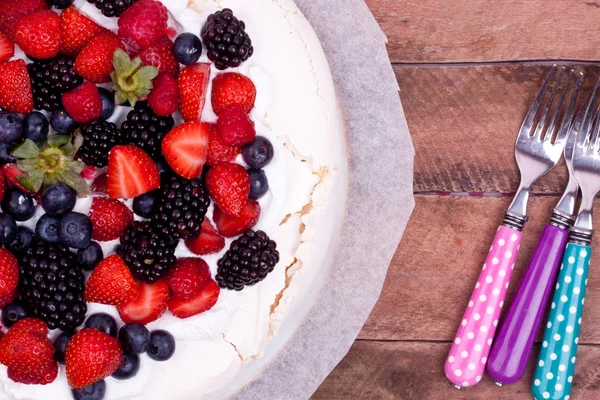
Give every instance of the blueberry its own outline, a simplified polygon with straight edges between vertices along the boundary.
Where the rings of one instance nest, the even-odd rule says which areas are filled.
[[[139,355],[135,354],[129,354],[125,353],[123,356],[123,360],[121,364],[117,370],[112,374],[112,377],[119,380],[125,380],[131,378],[135,376],[139,370],[140,366],[140,360]]]
[[[29,139],[35,142],[41,142],[46,139],[49,133],[49,123],[47,118],[40,112],[34,111],[24,117],[23,123],[23,134],[24,138]]]
[[[10,154],[14,147],[8,144],[0,142],[0,165],[10,164],[16,162],[15,157]]]
[[[150,218],[154,211],[155,207],[158,202],[159,194],[160,196],[159,190],[153,190],[155,191],[148,192],[134,199],[133,204],[133,209],[134,213],[144,218]]]
[[[114,93],[104,88],[98,88],[101,96],[103,107],[100,119],[108,120],[113,114],[115,109],[115,102]]]
[[[78,249],[87,247],[91,241],[92,233],[92,224],[87,215],[75,212],[70,212],[62,216],[60,224],[59,236],[61,240],[61,242],[70,247]]]
[[[28,314],[27,310],[21,305],[17,303],[13,303],[5,306],[2,310],[1,317],[2,315],[2,322],[6,328],[10,328],[17,322],[22,319],[27,318]]]
[[[159,361],[165,361],[171,358],[175,351],[175,340],[173,336],[169,333],[163,330],[156,330],[151,333],[149,342],[147,346],[147,352],[149,357],[154,360]]]
[[[6,245],[13,242],[16,239],[18,231],[17,225],[13,217],[8,214],[4,213],[0,213],[0,245]]]
[[[63,365],[65,362],[65,353],[67,345],[70,340],[73,336],[75,332],[62,332],[56,339],[54,343],[54,359]]]
[[[130,323],[123,326],[119,331],[118,338],[122,345],[124,352],[134,354],[140,354],[145,352],[150,336],[148,329],[145,326],[138,323]]]
[[[202,44],[200,39],[195,35],[191,33],[183,33],[177,37],[174,44],[174,52],[175,56],[180,63],[186,65],[190,65],[196,63],[200,57],[202,53]]]
[[[10,214],[17,221],[26,221],[33,217],[36,211],[36,205],[32,196],[17,189],[11,189],[6,192],[2,204],[2,210],[6,213]]]
[[[117,336],[117,324],[114,318],[108,314],[104,313],[98,313],[90,316],[85,322],[85,327],[95,329],[105,333],[110,336],[115,337]]]
[[[67,8],[74,3],[74,0],[47,0],[48,5],[55,8],[60,9],[65,9]]]
[[[60,241],[59,235],[60,223],[60,218],[48,214],[44,214],[38,221],[36,225],[35,232],[36,236],[44,241],[48,243],[59,243]]]
[[[106,384],[104,380],[102,380],[80,390],[72,389],[72,395],[74,400],[103,400],[105,396],[106,392]]]
[[[0,142],[8,144],[14,143],[18,141],[22,138],[23,132],[23,122],[21,118],[16,114],[11,113],[7,112],[0,112]]]
[[[266,194],[269,189],[268,179],[264,171],[256,169],[251,168],[247,170],[251,180],[251,189],[250,193],[249,198],[253,200],[258,200]]]
[[[274,150],[273,146],[269,140],[262,136],[257,136],[254,141],[244,146],[242,150],[243,160],[251,167],[257,169],[261,169],[270,163],[274,155]]]
[[[67,185],[62,183],[58,183],[48,187],[44,191],[41,198],[41,203],[42,207],[46,213],[55,216],[62,215],[73,210],[76,203],[77,197],[76,193],[72,188]]]
[[[94,270],[98,263],[104,258],[102,248],[97,242],[92,241],[87,247],[78,250],[77,254],[77,258],[80,265],[83,270],[90,271]]]
[[[34,236],[34,232],[30,228],[23,226],[19,226],[17,229],[17,234],[15,239],[11,243],[6,245],[7,249],[16,254],[21,253],[28,249],[33,241]]]
[[[63,110],[59,109],[54,111],[51,116],[50,120],[50,124],[54,130],[58,133],[63,134],[69,133],[75,129],[79,125]]]

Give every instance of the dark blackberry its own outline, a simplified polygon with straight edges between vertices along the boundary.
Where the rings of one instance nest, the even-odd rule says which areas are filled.
[[[34,104],[35,108],[39,110],[46,110],[51,112],[62,107],[62,94],[78,86],[83,82],[83,78],[76,73],[73,67],[74,60],[65,56],[59,56],[52,59],[36,61],[28,65],[28,69],[32,85]]]
[[[220,71],[232,67],[237,67],[253,55],[254,51],[250,37],[245,30],[246,26],[244,22],[236,18],[231,9],[226,8],[209,16],[206,23],[203,28],[201,34],[204,44],[208,51],[208,57]]]
[[[85,280],[82,271],[78,266],[76,255],[69,250],[64,244],[51,244],[40,241],[36,241],[19,259],[20,271],[19,294],[32,316],[44,320],[50,329],[73,330],[84,322],[87,307],[84,297]]]
[[[119,17],[121,13],[138,0],[86,0],[90,3],[93,4],[107,17]]]
[[[125,122],[121,124],[121,132],[126,143],[135,145],[141,148],[151,157],[156,160],[160,157],[162,140],[166,135],[174,126],[174,121],[171,116],[159,117],[153,112],[146,102],[138,101],[135,106],[134,110],[130,111]]]
[[[277,245],[265,232],[249,230],[243,235],[234,241],[227,252],[218,262],[218,270],[216,279],[220,287],[226,289],[240,291],[246,286],[251,286],[265,279],[269,273],[273,271],[280,258],[279,252],[276,249]]]
[[[210,199],[207,192],[204,188],[201,180],[199,178],[190,180],[170,172],[162,179],[158,205],[152,217],[152,222],[163,235],[173,237],[177,239],[192,240],[198,237],[201,231],[201,226],[210,204]]]
[[[117,249],[117,253],[122,257],[130,269],[135,278],[151,283],[155,282],[159,279],[166,275],[169,270],[176,262],[175,251],[178,241],[167,235],[161,234],[159,230],[153,226],[149,220],[144,221],[136,221],[134,224],[127,228],[120,238],[120,245]]]
[[[123,136],[114,123],[101,120],[97,120],[85,125],[82,129],[82,133],[84,138],[84,142],[78,152],[78,157],[87,164],[100,168],[107,166],[108,162],[108,155],[111,149],[123,142]]]

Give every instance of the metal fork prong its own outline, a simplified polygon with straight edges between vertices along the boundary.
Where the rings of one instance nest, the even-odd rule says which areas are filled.
[[[554,136],[555,130],[559,116],[560,116],[563,109],[563,104],[567,94],[569,91],[574,74],[574,70],[570,70],[566,83],[563,89],[559,99],[549,123],[544,136],[544,141],[551,141]],[[563,116],[563,121],[559,124],[559,129],[563,127],[564,122],[568,121],[569,125],[573,118],[566,119],[566,112]]]
[[[552,90],[550,97],[548,100],[537,126],[535,132],[532,136],[538,139],[538,140],[542,140],[542,136],[548,115],[554,101],[555,96],[559,88],[564,72],[564,68],[561,68],[557,79]]]
[[[581,148],[585,148],[589,138],[592,132],[591,125],[593,121],[595,114],[595,107],[597,95],[598,91],[600,87],[600,78],[596,84],[592,92],[589,96],[584,107],[584,115],[582,120],[581,127],[578,133],[577,142],[577,146]]]
[[[576,73],[572,69],[569,79],[569,83],[572,75],[576,75],[577,77],[571,96],[569,104],[557,133],[555,143],[561,143],[566,140],[568,136],[571,131],[571,127],[573,123],[573,116],[574,116],[577,99],[582,85],[583,79],[583,73]]]
[[[554,76],[557,66],[553,65],[549,73],[536,98],[532,104],[524,120],[520,131],[518,140],[521,140],[521,138],[530,136],[531,132],[536,116],[547,91],[553,76]]]
[[[600,139],[599,140],[600,128],[600,110],[598,110],[596,114],[596,119],[591,139],[590,143],[590,147],[592,150],[597,152]]]

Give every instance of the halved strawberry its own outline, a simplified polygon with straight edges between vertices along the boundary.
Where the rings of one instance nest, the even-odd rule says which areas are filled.
[[[0,33],[0,63],[2,63],[8,60],[14,56],[14,51],[15,47],[13,42],[7,37]]]
[[[254,107],[256,96],[256,88],[253,82],[247,76],[237,73],[230,72],[219,74],[214,78],[211,98],[213,110],[218,116],[227,106],[238,106],[248,114]]]
[[[186,247],[193,253],[197,255],[207,255],[220,252],[225,246],[225,239],[218,234],[215,229],[207,218],[205,218],[202,224],[201,233],[199,237],[193,240],[189,240],[185,241]]]
[[[199,121],[203,111],[207,96],[207,92],[210,75],[211,64],[203,63],[198,63],[186,67],[181,71],[178,77],[178,84],[180,95],[180,111],[185,121]]]
[[[208,311],[217,303],[220,292],[220,289],[217,283],[211,279],[201,290],[197,296],[189,300],[186,300],[175,297],[169,301],[169,309],[176,317],[184,319]]]
[[[256,137],[256,132],[254,123],[249,117],[244,110],[236,106],[229,106],[221,111],[219,118],[217,122],[219,133],[223,143],[228,146],[235,146],[240,147],[253,141]]]
[[[133,212],[123,203],[119,200],[101,197],[95,197],[93,201],[88,215],[92,223],[93,231],[93,239],[99,241],[109,241],[118,239],[128,226],[133,223]]]
[[[89,18],[79,12],[75,6],[70,6],[62,12],[60,19],[62,44],[61,42],[61,53],[67,55],[76,56],[89,41],[100,32],[105,29]]]
[[[26,114],[33,110],[33,99],[32,88],[30,79],[26,64],[23,59],[20,59],[0,64],[0,107],[7,111]]]
[[[17,259],[10,251],[0,248],[0,297],[8,296],[15,292],[19,279],[19,268]]]
[[[46,59],[55,57],[59,52],[61,45],[61,39],[60,18],[57,13],[51,10],[38,10],[29,15],[25,18],[21,18],[16,25],[16,30],[14,35],[15,41],[22,50],[29,56],[39,59]]]
[[[208,125],[200,122],[186,122],[172,129],[164,138],[162,144],[162,150],[166,160],[171,168],[178,174],[186,178],[191,179],[200,175],[206,160],[208,148]]]
[[[158,319],[163,315],[167,308],[169,296],[169,289],[165,281],[160,280],[153,284],[142,282],[138,282],[138,293],[136,298],[132,301],[118,306],[118,310],[122,320],[126,323],[131,323],[135,322],[145,325]]]
[[[160,178],[158,169],[155,162],[140,148],[132,145],[127,145],[123,146],[116,146],[110,151],[109,155],[107,177],[107,190],[110,197],[130,199],[160,187]]]
[[[261,208],[258,202],[254,200],[249,200],[243,208],[238,218],[225,213],[218,207],[214,207],[213,218],[217,227],[218,233],[228,238],[237,236],[242,234],[256,225],[260,217],[261,212]]]
[[[207,159],[206,164],[210,166],[214,166],[220,163],[227,162],[233,162],[238,155],[241,154],[241,148],[237,147],[226,146],[223,142],[221,138],[216,124],[209,124],[209,141]]]
[[[1,12],[0,13],[0,31],[13,40],[17,22],[24,16],[31,14],[35,11],[49,8],[45,0],[2,0],[0,3]]]
[[[99,263],[91,274],[85,288],[84,295],[87,301],[109,305],[119,305],[133,301],[137,296],[137,285],[129,269],[121,257],[117,255],[113,255],[106,258]]]
[[[247,203],[250,192],[250,178],[246,170],[238,164],[222,163],[210,169],[206,176],[206,186],[212,198],[220,209],[227,214],[235,217],[239,216],[243,208]]]
[[[180,65],[173,52],[174,43],[166,36],[163,36],[155,42],[148,48],[139,53],[138,56],[144,65],[149,66],[155,66],[159,71],[161,73],[165,72],[175,76],[179,74]]]
[[[7,184],[13,187],[25,192],[29,194],[35,193],[26,188],[19,182],[19,178],[27,174],[24,171],[20,170],[16,164],[7,164],[2,167],[2,171]]]
[[[175,296],[181,299],[188,300],[196,296],[202,288],[211,278],[209,267],[205,261],[199,258],[193,258],[182,258],[178,259],[176,264],[169,272],[166,279],[167,284]]]

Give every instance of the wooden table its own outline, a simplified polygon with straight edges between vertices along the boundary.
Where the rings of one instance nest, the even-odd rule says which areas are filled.
[[[556,61],[576,64],[576,68],[586,73],[586,87],[588,91],[600,74],[600,68],[589,63],[600,58],[600,1],[592,0],[366,0],[389,39],[388,49],[401,89],[401,97],[416,151],[414,185],[416,208],[390,267],[380,300],[349,353],[315,394],[313,399],[531,399],[530,389],[537,346],[527,374],[520,383],[499,388],[486,376],[477,387],[456,391],[443,375],[443,364],[496,229],[518,184],[519,175],[514,159],[514,141],[523,118],[551,64]],[[591,269],[572,399],[600,399],[600,271]],[[530,202],[530,221],[527,225],[508,300],[512,297],[539,235],[566,183],[566,168],[561,164],[535,186],[535,193]],[[477,196],[448,196],[434,193],[479,192]],[[591,265],[600,266],[600,252],[596,252]],[[595,226],[600,228],[600,217],[596,217]]]

